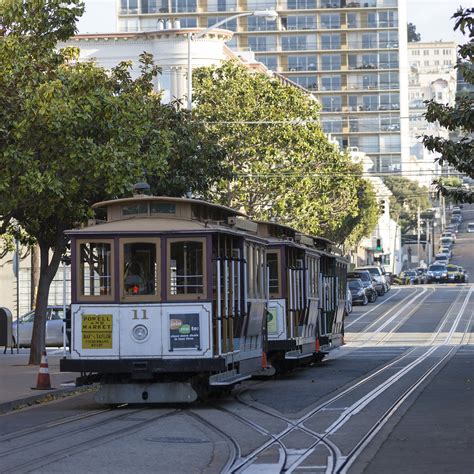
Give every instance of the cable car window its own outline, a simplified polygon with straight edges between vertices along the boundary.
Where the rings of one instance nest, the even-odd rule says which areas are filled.
[[[150,205],[150,210],[151,214],[176,214],[176,208],[175,204],[171,203],[151,202]]]
[[[267,263],[269,270],[269,292],[272,297],[278,297],[280,292],[280,284],[279,279],[280,281],[279,266],[279,251],[268,251],[267,254]]]
[[[143,215],[147,215],[148,213],[148,203],[146,202],[140,202],[142,203],[131,204],[122,206],[122,215],[126,216],[129,215],[136,215],[140,214]]]
[[[125,296],[146,295],[155,295],[157,292],[157,284],[156,280],[157,268],[157,259],[156,244],[147,242],[132,242],[123,244],[123,291]]]
[[[168,259],[169,265],[169,286],[168,288],[170,297],[199,297],[204,296],[205,292],[204,258],[205,248],[205,239],[190,239],[184,240],[170,239],[169,246],[169,255]]]
[[[79,277],[80,286],[79,290],[81,296],[91,296],[95,297],[102,296],[112,296],[112,244],[104,242],[89,242],[80,244],[80,279]]]

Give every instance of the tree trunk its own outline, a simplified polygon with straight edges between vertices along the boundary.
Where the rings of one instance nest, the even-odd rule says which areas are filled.
[[[30,307],[35,309],[36,305],[36,297],[39,285],[40,269],[39,255],[40,253],[39,247],[37,244],[31,247],[31,290]]]
[[[35,314],[29,362],[30,365],[39,365],[42,354],[45,349],[46,323],[46,318],[50,286],[59,266],[61,258],[65,249],[64,240],[62,234],[58,240],[58,245],[54,249],[51,263],[49,260],[49,245],[39,242],[40,254],[40,273],[36,303]]]

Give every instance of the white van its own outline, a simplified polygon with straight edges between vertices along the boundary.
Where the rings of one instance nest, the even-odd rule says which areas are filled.
[[[377,266],[362,266],[354,269],[354,271],[364,270],[368,270],[375,280],[375,284],[378,294],[382,295],[389,291],[390,287],[385,277],[385,272],[381,267]]]

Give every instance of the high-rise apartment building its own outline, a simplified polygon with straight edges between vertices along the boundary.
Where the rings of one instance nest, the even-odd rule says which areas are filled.
[[[235,33],[228,45],[235,50],[250,50],[255,53],[256,59],[314,93],[321,103],[323,128],[337,139],[342,148],[355,147],[367,153],[374,162],[376,171],[399,171],[408,156],[408,88],[406,20],[406,0],[371,0],[359,1],[337,0],[119,0],[118,15],[118,31],[151,31],[156,29],[160,20],[179,19],[182,28],[208,27],[227,17],[240,13],[268,9],[278,11],[278,21],[267,21],[264,17],[248,16],[229,21],[224,27]]]

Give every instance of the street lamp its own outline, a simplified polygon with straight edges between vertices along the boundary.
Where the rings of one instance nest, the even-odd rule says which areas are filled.
[[[187,99],[188,110],[192,111],[192,57],[191,48],[192,40],[198,39],[202,37],[212,30],[228,22],[237,18],[249,16],[263,17],[268,21],[276,21],[278,14],[275,10],[260,10],[258,11],[248,12],[236,14],[222,20],[202,31],[198,33],[194,34],[190,32],[187,36],[188,48],[188,63],[187,67],[188,71],[187,78]]]

